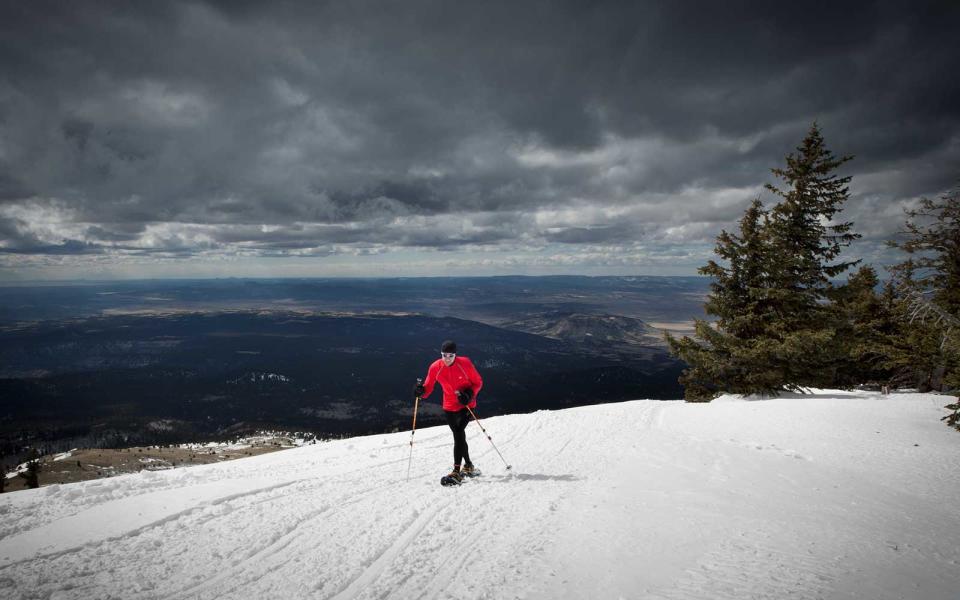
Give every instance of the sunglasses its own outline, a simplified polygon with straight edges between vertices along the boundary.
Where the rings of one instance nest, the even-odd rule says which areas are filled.
[[[441,356],[444,358],[448,358],[446,359],[453,358],[457,355],[454,353],[443,353],[442,351]]]

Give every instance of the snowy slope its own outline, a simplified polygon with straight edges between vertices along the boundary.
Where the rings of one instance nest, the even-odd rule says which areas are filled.
[[[780,599],[785,598],[958,599],[960,592],[960,435],[938,422],[947,399],[933,395],[820,392],[810,397],[755,401],[726,397],[709,404],[642,401],[486,419],[484,425],[514,469],[508,473],[474,423],[467,428],[473,455],[486,476],[457,488],[440,488],[438,478],[450,466],[451,436],[445,427],[417,431],[410,482],[405,482],[410,432],[330,442],[231,462],[0,495],[0,598],[523,598]]]

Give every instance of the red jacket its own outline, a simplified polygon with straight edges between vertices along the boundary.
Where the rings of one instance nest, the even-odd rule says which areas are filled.
[[[456,356],[451,366],[447,367],[441,359],[436,360],[429,368],[425,382],[423,398],[428,398],[434,389],[435,383],[439,382],[443,390],[443,397],[442,408],[447,411],[459,411],[464,407],[456,397],[456,392],[469,387],[473,390],[473,399],[467,406],[472,409],[476,407],[476,399],[483,384],[482,379],[471,361],[466,356]]]

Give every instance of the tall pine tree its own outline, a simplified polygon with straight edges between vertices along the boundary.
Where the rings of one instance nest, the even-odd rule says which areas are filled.
[[[835,158],[827,148],[815,123],[799,147],[786,158],[786,167],[771,169],[786,185],[782,190],[772,185],[765,186],[782,200],[767,213],[757,199],[748,209],[740,223],[740,235],[723,232],[718,238],[715,252],[724,264],[711,261],[699,272],[714,279],[705,306],[707,314],[717,317],[715,323],[696,321],[695,338],[666,336],[672,353],[688,363],[688,368],[680,379],[689,400],[707,400],[721,390],[740,393],[774,393],[784,390],[835,384],[838,376],[836,361],[841,352],[832,344],[838,322],[826,304],[833,290],[831,280],[856,262],[835,262],[844,247],[860,236],[851,232],[852,222],[833,222],[849,195],[849,177],[840,177],[834,172],[852,157]]]
[[[666,338],[672,353],[689,364],[680,379],[687,399],[693,401],[710,400],[719,390],[738,393],[773,392],[780,388],[780,375],[774,372],[756,369],[755,365],[765,346],[758,342],[768,327],[765,305],[768,277],[765,266],[769,250],[767,236],[768,216],[758,198],[746,211],[740,222],[740,234],[723,231],[718,237],[715,252],[724,264],[712,260],[698,272],[712,277],[711,290],[704,307],[707,314],[717,318],[714,324],[704,320],[697,320],[695,326],[696,339],[688,337],[677,339],[667,333]]]
[[[795,389],[805,387],[827,387],[839,384],[837,365],[843,354],[835,339],[836,329],[841,326],[828,306],[834,287],[830,281],[860,261],[835,262],[844,248],[861,236],[851,232],[853,222],[833,222],[849,197],[849,177],[839,177],[835,172],[853,156],[835,157],[825,144],[819,128],[815,122],[797,150],[786,157],[786,167],[771,170],[785,184],[782,189],[770,184],[764,186],[782,199],[770,212],[771,257],[771,309],[775,316],[770,333],[782,346],[779,353],[784,359],[785,387]]]

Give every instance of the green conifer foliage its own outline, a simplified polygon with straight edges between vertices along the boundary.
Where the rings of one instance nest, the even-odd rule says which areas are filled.
[[[771,325],[771,335],[783,344],[779,355],[785,360],[786,388],[837,386],[837,363],[844,356],[834,337],[839,324],[827,303],[833,291],[831,280],[859,262],[835,262],[845,247],[861,236],[851,232],[852,223],[834,221],[849,196],[850,177],[840,177],[834,172],[853,157],[847,155],[836,159],[826,147],[818,126],[814,124],[797,150],[786,157],[787,167],[771,171],[787,185],[782,190],[768,183],[767,188],[782,199],[770,212],[771,262],[770,267],[771,309],[775,316]]]
[[[835,170],[854,157],[848,155],[836,159],[826,147],[818,126],[814,124],[797,150],[786,157],[787,168],[772,168],[773,174],[784,181],[788,187],[781,189],[766,183],[765,188],[784,199],[771,210],[771,228],[780,254],[781,268],[776,271],[774,281],[779,287],[806,294],[797,298],[811,305],[826,295],[830,285],[829,278],[838,276],[860,261],[827,264],[839,256],[843,249],[861,236],[851,232],[853,222],[832,223],[849,196],[849,184],[851,177],[838,177]]]
[[[769,247],[767,235],[768,218],[758,198],[749,207],[740,221],[740,235],[724,231],[718,236],[715,252],[724,264],[712,260],[698,272],[712,277],[711,290],[704,307],[707,314],[716,317],[716,323],[698,319],[695,325],[695,339],[688,337],[677,339],[667,334],[666,338],[672,353],[690,365],[680,378],[687,399],[693,401],[710,400],[719,390],[740,393],[772,393],[780,388],[780,375],[771,369],[761,370],[756,368],[757,362],[768,363],[770,346],[761,339],[768,326],[766,319],[767,273],[765,268]]]
[[[836,361],[840,352],[833,343],[839,321],[826,303],[834,289],[829,281],[857,262],[835,262],[843,249],[860,236],[851,232],[852,223],[833,221],[849,196],[849,177],[839,177],[834,171],[853,157],[835,158],[825,145],[818,126],[814,124],[800,146],[786,158],[786,167],[771,169],[786,187],[765,186],[782,200],[767,212],[757,199],[741,218],[739,235],[723,232],[718,236],[715,251],[722,263],[711,260],[699,273],[712,277],[711,291],[704,306],[707,314],[716,317],[715,322],[697,321],[694,338],[666,336],[671,352],[690,366],[680,378],[688,400],[708,400],[720,391],[773,394],[783,390],[835,384],[838,374]]]
[[[948,315],[960,319],[960,189],[955,189],[938,200],[922,199],[918,208],[906,211],[907,219],[902,241],[892,241],[888,244],[905,252],[909,256],[903,262],[889,269],[893,275],[898,294],[904,301],[901,307],[901,317],[904,323],[906,343],[893,345],[887,349],[887,359],[896,369],[899,380],[925,390],[960,389],[960,331],[955,331],[949,324],[912,318],[907,301],[913,294],[919,294]]]
[[[888,365],[885,349],[902,336],[896,298],[892,285],[887,284],[881,293],[876,292],[880,282],[876,271],[872,267],[863,266],[845,284],[835,288],[832,294],[833,301],[830,305],[837,328],[835,342],[839,356],[835,365],[836,372],[835,385],[846,388],[865,383],[883,385],[890,381],[895,371]]]
[[[26,472],[19,475],[21,478],[25,479],[25,485],[29,488],[39,488],[39,474],[41,470],[41,465],[39,457],[36,457],[28,462]]]
[[[763,324],[759,322],[757,313],[761,313],[767,278],[765,263],[769,242],[766,233],[768,218],[760,200],[756,199],[745,212],[740,222],[740,236],[723,231],[718,237],[715,253],[730,266],[725,267],[712,260],[698,271],[715,279],[711,284],[712,295],[708,296],[705,306],[707,314],[717,316],[719,329],[737,337],[751,339],[763,331]]]
[[[919,208],[906,211],[907,221],[903,233],[906,237],[905,241],[892,241],[888,244],[905,252],[909,255],[906,261],[890,269],[909,290],[932,291],[932,301],[952,315],[960,315],[960,189],[956,189],[939,200],[921,199]]]

